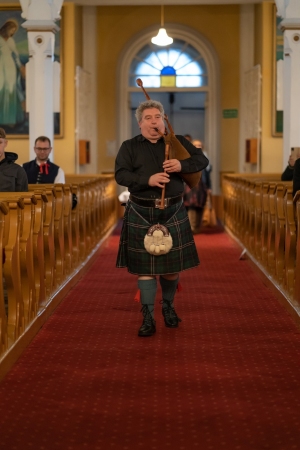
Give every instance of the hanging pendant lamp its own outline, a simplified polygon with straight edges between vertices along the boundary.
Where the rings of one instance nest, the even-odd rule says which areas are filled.
[[[157,36],[153,37],[151,40],[152,43],[159,46],[166,46],[171,44],[172,42],[173,44],[173,39],[167,35],[166,29],[164,27],[164,7],[165,6],[161,5],[161,28],[160,28],[158,33]]]

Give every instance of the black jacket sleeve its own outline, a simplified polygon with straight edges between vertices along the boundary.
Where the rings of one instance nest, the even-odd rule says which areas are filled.
[[[298,190],[299,192],[300,188],[300,159],[297,159],[294,166],[293,175],[293,195],[295,195]]]
[[[139,155],[136,151],[136,146],[132,144],[132,140],[128,140],[123,142],[119,150],[115,163],[115,178],[118,184],[127,187],[130,192],[134,192],[136,190],[140,188],[147,188],[150,175],[141,170],[141,162],[138,167],[134,167],[134,163]]]
[[[176,135],[177,138],[190,154],[190,158],[185,159],[180,161],[182,170],[181,169],[181,173],[192,173],[200,171],[204,169],[208,166],[209,162],[204,154],[201,149],[197,148],[190,142],[181,135]]]
[[[27,175],[23,167],[19,166],[18,169],[15,188],[16,192],[28,192],[28,180]]]
[[[292,181],[293,179],[294,168],[288,165],[284,171],[281,176],[281,181]]]

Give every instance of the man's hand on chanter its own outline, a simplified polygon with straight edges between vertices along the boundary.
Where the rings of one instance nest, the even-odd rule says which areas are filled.
[[[167,173],[161,172],[162,173],[157,173],[153,175],[149,178],[148,184],[151,186],[156,186],[162,188],[164,187],[164,184],[169,182],[170,181],[169,176]]]
[[[167,171],[168,172],[180,172],[181,170],[181,164],[179,160],[175,159],[170,159],[165,161],[164,161],[163,165],[163,169]]]

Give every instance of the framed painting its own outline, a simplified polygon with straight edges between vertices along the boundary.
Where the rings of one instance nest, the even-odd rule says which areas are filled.
[[[273,95],[272,128],[272,132],[273,136],[282,137],[283,133],[283,68],[284,48],[283,33],[280,28],[280,23],[282,20],[282,18],[277,16],[277,10],[274,4],[273,13],[273,82]]]
[[[14,138],[23,138],[28,136],[29,132],[29,114],[26,110],[26,65],[29,60],[28,42],[26,29],[21,26],[25,21],[21,16],[22,11],[20,7],[0,7],[0,127],[4,128],[8,136]],[[62,115],[60,111],[54,114],[54,134],[58,137],[62,137]],[[55,45],[54,60],[61,64],[61,31],[55,34]]]

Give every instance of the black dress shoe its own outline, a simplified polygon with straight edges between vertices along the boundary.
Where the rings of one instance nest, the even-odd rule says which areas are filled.
[[[178,327],[179,322],[182,320],[178,317],[176,312],[172,304],[172,302],[164,299],[163,302],[162,314],[163,314],[165,325],[167,327],[174,328]]]
[[[144,318],[142,325],[139,330],[138,332],[138,336],[142,337],[146,337],[151,336],[156,332],[156,323],[151,314],[149,310],[148,305],[143,305],[142,309],[141,310],[143,314]]]

